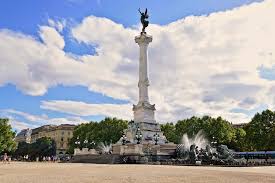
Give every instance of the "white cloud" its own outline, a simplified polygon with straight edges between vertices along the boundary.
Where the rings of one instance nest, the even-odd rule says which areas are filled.
[[[56,125],[67,124],[75,124],[86,123],[87,121],[78,116],[69,116],[62,118],[63,117],[55,118],[51,118],[49,117],[45,114],[39,115],[35,115],[20,111],[19,111],[12,109],[2,109],[0,112],[1,115],[4,116],[9,119],[12,126],[12,127],[18,131],[28,128],[35,128],[43,125],[50,124]]]
[[[62,112],[74,115],[83,116],[103,115],[111,117],[117,117],[130,120],[132,118],[131,105],[127,104],[89,104],[84,102],[72,101],[62,101],[58,100],[60,101],[42,101],[42,103],[41,108],[44,109]]]
[[[62,50],[64,48],[65,44],[65,42],[63,38],[58,32],[55,28],[46,26],[41,26],[40,29],[40,36],[44,43],[47,47],[51,47],[53,46],[57,47],[57,48]]]
[[[48,22],[49,26],[53,27],[54,28],[59,32],[62,32],[64,28],[66,25],[66,20],[62,20],[60,21],[56,20],[56,21],[52,19],[48,19]]]
[[[202,16],[198,17],[192,16],[176,21],[164,26],[154,25],[149,26],[147,32],[153,35],[153,42],[149,47],[150,85],[149,92],[152,103],[156,103],[157,112],[156,116],[158,121],[172,121],[194,115],[211,115],[216,116],[220,115],[234,122],[241,122],[246,121],[251,117],[243,113],[235,113],[231,110],[235,108],[246,109],[254,109],[261,105],[265,104],[273,109],[275,96],[271,89],[275,87],[274,82],[260,78],[258,71],[259,66],[272,67],[275,60],[262,56],[275,50],[275,27],[273,18],[275,14],[275,1],[267,0],[260,3],[256,3],[224,12],[214,13],[208,16]],[[29,36],[6,30],[0,30],[0,85],[11,83],[16,85],[19,90],[31,95],[42,95],[51,87],[61,84],[69,86],[78,85],[86,86],[91,90],[116,98],[128,100],[132,103],[137,103],[138,46],[134,42],[134,37],[139,31],[135,28],[126,28],[108,19],[91,16],[84,19],[79,25],[72,29],[72,35],[80,42],[95,45],[97,54],[80,56],[77,60],[64,52],[63,49],[65,44],[62,35],[52,27],[41,26],[40,34],[43,43]],[[85,110],[75,109],[71,106],[64,107],[64,101],[50,101],[51,103],[43,102],[44,108],[83,115],[100,113],[126,117],[126,113],[118,108],[125,109],[117,104],[109,113],[110,105],[106,104],[99,105],[80,103],[74,105],[82,109],[88,106],[92,110]]]

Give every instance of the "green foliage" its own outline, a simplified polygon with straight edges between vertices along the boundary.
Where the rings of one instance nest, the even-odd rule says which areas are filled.
[[[37,139],[37,141],[31,144],[29,144],[25,142],[20,142],[18,145],[17,149],[14,154],[16,156],[23,156],[27,155],[32,159],[34,160],[37,157],[50,156],[54,156],[56,153],[56,146],[55,141],[48,137],[43,137],[39,139]]]
[[[261,114],[257,113],[252,119],[250,123],[247,125],[245,129],[247,134],[246,142],[249,150],[258,150],[256,151],[263,150],[275,150],[275,112],[268,110],[264,110]]]
[[[22,157],[26,155],[29,155],[31,151],[31,145],[25,142],[19,142],[16,150],[14,153],[15,156],[22,156]]]
[[[177,138],[175,125],[172,123],[165,123],[167,124],[162,124],[161,126],[161,130],[164,134],[169,142],[179,143],[178,142],[178,138]]]
[[[204,128],[203,123],[203,121],[199,118],[194,116],[188,119],[180,120],[175,124],[176,128],[177,142],[181,143],[181,139],[183,135],[183,134],[188,133],[186,134],[190,137],[193,137],[195,135],[201,130]]]
[[[37,139],[36,142],[31,144],[31,149],[30,156],[40,156],[38,157],[47,156],[52,156],[56,154],[56,144],[54,140],[48,137],[44,137]]]
[[[205,116],[201,118],[196,117],[192,117],[188,119],[178,121],[176,125],[176,130],[177,142],[180,142],[180,138],[181,138],[183,134],[187,133],[189,137],[193,137],[195,135],[201,130],[203,130],[203,131],[206,136],[210,142],[213,138],[220,144],[224,144],[228,145],[233,139],[235,134],[234,133],[234,129],[230,123],[220,117],[216,118],[214,118],[207,116]]]
[[[202,129],[206,137],[210,142],[214,139],[219,144],[224,144],[237,151],[271,150],[275,150],[275,113],[267,109],[260,114],[258,113],[253,117],[252,121],[243,128],[234,128],[232,124],[221,117],[213,118],[209,116],[199,117],[192,117],[188,119],[180,120],[175,124],[171,123],[161,124],[161,129],[169,142],[180,143],[183,134],[187,133],[189,137],[193,137],[195,135]],[[122,134],[124,129],[127,128],[127,122],[125,121],[114,118],[106,118],[100,122],[91,122],[87,124],[82,124],[75,128],[73,137],[70,143],[70,153],[72,153],[74,148],[76,147],[75,142],[78,136],[80,141],[80,148],[85,147],[92,147],[95,145],[88,144],[84,145],[84,140],[86,139],[90,142],[94,141],[96,146],[101,142],[114,143],[118,141]]]
[[[235,130],[235,134],[233,139],[231,143],[230,142],[230,147],[236,151],[245,151],[247,150],[246,139],[245,140],[246,136],[246,131],[242,128],[236,128]]]
[[[127,128],[128,121],[127,123],[127,121],[115,118],[105,118],[105,119],[99,122],[92,122],[84,124],[79,125],[75,128],[73,133],[73,137],[70,141],[69,146],[70,144],[69,153],[73,153],[73,149],[77,146],[75,143],[77,140],[77,138],[79,138],[80,144],[80,148],[86,147],[91,148],[96,147],[100,142],[104,142],[108,144],[112,143],[116,143],[119,140],[123,133],[123,130]],[[89,143],[88,144],[84,144],[85,139],[87,139]],[[95,145],[91,144],[91,142],[95,142]]]
[[[2,154],[4,152],[11,152],[15,150],[16,146],[16,144],[14,140],[15,136],[15,132],[13,132],[10,124],[8,119],[1,119],[0,117],[0,154]]]

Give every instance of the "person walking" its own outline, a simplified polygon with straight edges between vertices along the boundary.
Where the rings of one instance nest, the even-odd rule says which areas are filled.
[[[7,159],[8,159],[7,153],[4,153],[3,162],[5,165],[7,163]]]
[[[8,159],[8,164],[12,163],[11,162],[11,156],[9,156]]]

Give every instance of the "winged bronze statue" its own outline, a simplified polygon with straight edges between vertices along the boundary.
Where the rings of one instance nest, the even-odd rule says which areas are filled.
[[[147,20],[149,17],[147,9],[147,7],[144,13],[140,11],[140,7],[138,10],[140,14],[141,15],[140,20],[143,26],[142,31],[142,33],[146,33],[145,30],[145,28],[149,25],[149,21]]]

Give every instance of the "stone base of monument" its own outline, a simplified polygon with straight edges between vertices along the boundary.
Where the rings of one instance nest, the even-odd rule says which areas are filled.
[[[112,147],[112,153],[116,155],[138,155],[142,156],[151,155],[167,155],[171,156],[175,154],[176,146],[176,144],[170,143],[157,145],[151,144],[134,144],[130,143],[132,144],[124,144],[126,145],[118,144],[114,144]]]
[[[75,149],[74,150],[74,155],[93,155],[97,154],[96,150],[94,149],[83,148],[81,149],[77,148]]]
[[[107,154],[91,154],[87,155],[77,155],[73,156],[73,157],[70,161],[70,162],[75,163],[86,163],[103,164],[117,164],[121,163],[121,157],[119,155]]]
[[[144,164],[149,164],[147,163],[153,164],[157,162],[169,160],[175,156],[176,145],[172,143],[162,144],[158,145],[150,144],[136,144],[130,143],[125,145],[117,144],[112,145],[112,154],[105,154],[89,153],[85,150],[80,153],[76,153],[70,162],[79,163],[85,163],[106,164],[121,164],[125,163]]]
[[[142,134],[140,141],[141,144],[155,144],[154,135],[158,134],[158,144],[165,144],[167,141],[166,137],[164,136],[162,131],[161,130],[160,124],[159,124],[155,122],[154,123],[148,122],[137,122],[131,121],[133,122],[129,122],[128,127],[124,132],[126,136],[129,143],[137,144],[137,143],[136,135],[139,129],[140,134]],[[118,144],[122,144],[122,140],[121,139],[118,143]]]
[[[128,144],[124,145],[118,144],[116,144],[112,146],[112,153],[118,155],[136,155],[140,156],[144,155],[143,150],[143,145],[141,144]]]
[[[148,143],[146,144],[136,144],[131,143],[123,145],[121,144],[116,144],[112,146],[113,152],[112,150],[113,155],[118,155],[122,158],[120,163],[137,163],[144,164],[152,162],[156,162],[170,159],[174,157],[175,156],[176,146],[175,144],[171,143],[156,145]]]

